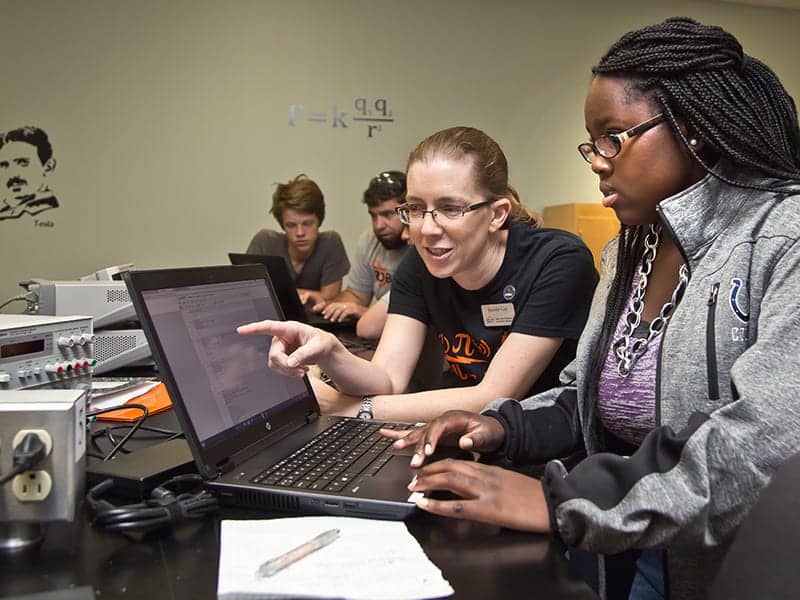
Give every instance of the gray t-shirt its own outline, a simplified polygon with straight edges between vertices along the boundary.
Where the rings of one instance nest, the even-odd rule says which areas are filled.
[[[369,293],[376,299],[381,298],[389,289],[396,269],[408,250],[408,246],[390,250],[386,249],[370,228],[366,230],[360,235],[353,265],[348,277],[348,287],[358,292]]]
[[[294,270],[288,250],[288,240],[285,233],[267,229],[263,229],[256,233],[247,248],[247,254],[257,254],[279,256],[283,257],[286,262],[298,288],[318,290],[323,286],[340,280],[349,272],[350,264],[343,243],[338,233],[334,231],[328,231],[320,232],[316,245],[311,255],[299,273]]]

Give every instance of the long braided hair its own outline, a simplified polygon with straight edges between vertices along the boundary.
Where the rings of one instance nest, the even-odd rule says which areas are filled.
[[[736,38],[720,27],[705,25],[686,17],[676,17],[623,35],[607,52],[592,70],[594,75],[620,76],[628,81],[631,92],[647,97],[661,106],[673,130],[691,154],[707,172],[731,185],[780,192],[781,184],[800,181],[800,131],[795,103],[774,72],[760,61],[745,54]],[[601,371],[637,267],[642,257],[646,229],[642,226],[633,227],[621,226],[615,275],[608,298],[603,328],[590,369],[592,396],[596,396]],[[719,158],[738,166],[738,171],[777,179],[773,186],[765,186],[749,181],[733,181],[718,171]],[[684,122],[694,137],[703,140],[704,151],[696,152],[678,125],[678,117]]]

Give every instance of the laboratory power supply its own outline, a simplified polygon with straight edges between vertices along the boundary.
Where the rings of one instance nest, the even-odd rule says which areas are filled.
[[[0,314],[0,390],[10,390],[31,388],[56,384],[65,384],[69,387],[83,379],[88,381],[97,363],[93,353],[94,336],[92,318],[87,316],[49,316],[18,314]]]

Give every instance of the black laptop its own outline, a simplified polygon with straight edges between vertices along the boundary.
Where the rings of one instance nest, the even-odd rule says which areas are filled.
[[[243,265],[260,264],[265,266],[287,320],[295,320],[333,332],[344,331],[354,331],[355,325],[355,320],[351,319],[340,322],[331,321],[319,314],[307,309],[300,300],[297,289],[286,262],[283,257],[275,255],[266,255],[242,253],[227,253],[232,265]]]
[[[263,336],[240,336],[235,332],[238,325],[266,319],[284,318],[268,276],[261,265],[130,271],[123,276],[195,461],[208,486],[225,504],[269,509],[401,520],[415,509],[406,486],[413,476],[409,464],[410,449],[398,453],[377,432],[380,422],[322,415],[308,379],[284,376],[267,368],[267,350],[271,339]],[[408,426],[387,424],[397,429]]]

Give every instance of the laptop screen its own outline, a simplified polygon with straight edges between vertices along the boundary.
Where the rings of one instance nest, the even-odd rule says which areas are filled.
[[[299,298],[295,284],[285,260],[281,256],[235,253],[228,253],[229,259],[233,265],[245,265],[260,264],[266,268],[270,279],[285,316],[287,320],[294,320],[307,323],[306,311]]]
[[[270,339],[263,336],[241,336],[236,333],[236,326],[265,319],[281,319],[264,279],[252,279],[145,290],[141,294],[153,329],[198,439],[202,447],[220,443],[225,437],[234,436],[259,422],[269,421],[272,415],[308,398],[309,392],[303,379],[284,376],[267,367],[267,352]]]

